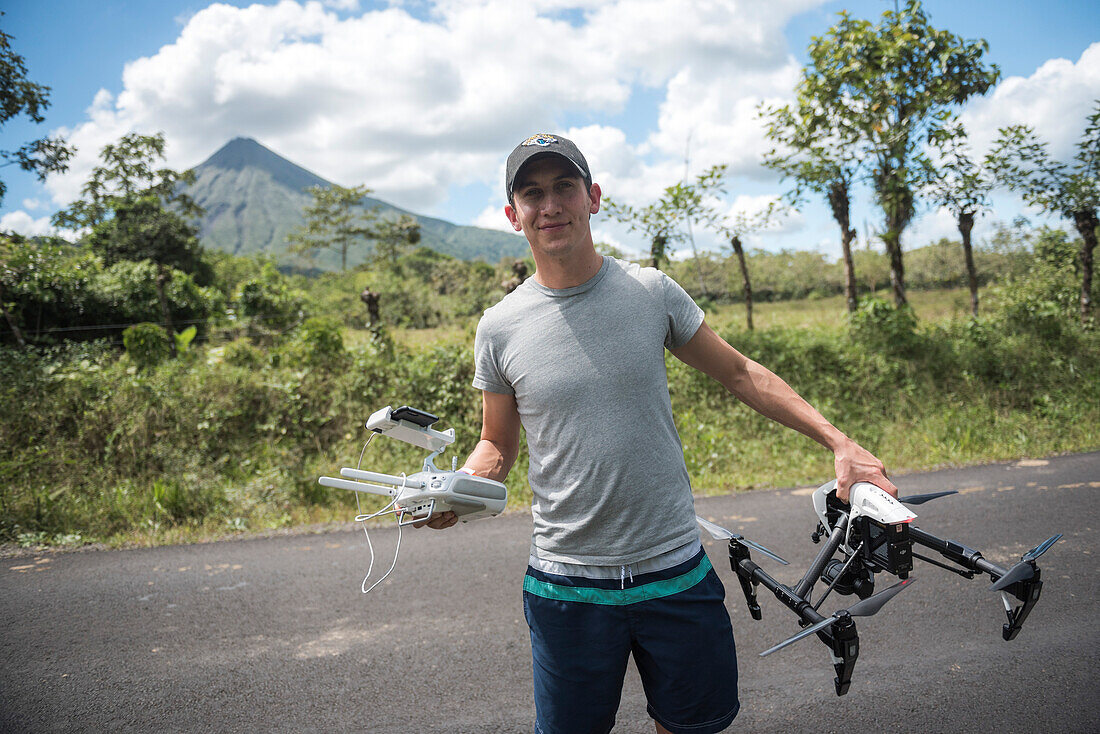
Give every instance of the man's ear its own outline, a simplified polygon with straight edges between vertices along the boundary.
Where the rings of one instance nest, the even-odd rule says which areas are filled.
[[[590,214],[593,215],[599,212],[602,193],[600,186],[596,183],[592,183],[589,190],[590,206]]]
[[[505,205],[504,212],[506,216],[516,232],[522,232],[522,227],[517,216],[514,208],[510,205]]]

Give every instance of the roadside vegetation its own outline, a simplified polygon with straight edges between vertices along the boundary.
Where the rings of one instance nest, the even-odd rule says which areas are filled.
[[[409,404],[434,412],[457,431],[456,453],[463,457],[478,439],[480,396],[471,387],[473,330],[482,309],[499,298],[511,264],[466,263],[415,250],[398,258],[390,271],[361,269],[311,279],[281,274],[269,261],[211,257],[211,285],[187,290],[196,300],[172,301],[181,313],[216,313],[187,338],[176,335],[177,358],[169,356],[164,329],[152,323],[106,336],[92,324],[86,341],[41,332],[34,345],[18,349],[8,334],[0,359],[0,541],[25,545],[146,544],[206,539],[242,532],[351,520],[354,498],[317,485],[317,476],[357,463],[366,435],[362,420],[379,406]],[[704,303],[711,324],[740,350],[775,370],[839,426],[879,454],[894,472],[1100,448],[1100,334],[1078,323],[1074,252],[1078,245],[1061,230],[1016,231],[980,255],[1000,264],[1000,280],[983,287],[983,315],[973,318],[966,288],[918,290],[919,283],[960,286],[964,275],[958,255],[955,282],[940,282],[937,267],[910,269],[910,306],[899,307],[866,291],[856,312],[848,315],[841,283],[794,299],[758,302],[756,329],[745,330],[736,293],[713,288]],[[670,390],[693,484],[702,493],[821,482],[831,475],[831,456],[811,441],[762,419],[727,396],[720,386],[668,357]],[[17,283],[35,283],[37,300],[58,310],[69,277],[84,278],[80,292],[121,309],[105,320],[154,317],[159,306],[147,279],[135,279],[130,297],[101,300],[119,275],[79,249],[8,241],[4,287],[11,299]],[[370,446],[363,465],[395,473],[418,469],[421,451],[381,439]],[[381,292],[383,322],[368,329],[366,309],[355,294],[368,284]],[[508,479],[512,507],[529,502],[524,455]],[[763,276],[775,255],[759,253],[749,260]],[[35,323],[31,301],[16,302],[24,323]],[[38,280],[9,266],[20,261],[41,275]],[[732,265],[714,258],[715,273]]]
[[[535,270],[532,261],[465,262],[422,246],[419,220],[363,211],[366,186],[315,190],[289,243],[299,257],[339,256],[341,271],[291,270],[292,262],[206,251],[192,222],[201,211],[186,191],[195,174],[164,168],[165,137],[130,133],[104,148],[79,198],[53,217],[76,241],[0,234],[0,545],[164,544],[351,519],[355,498],[320,486],[317,477],[358,461],[366,436],[362,421],[380,406],[408,404],[435,413],[459,435],[452,452],[463,457],[479,439],[480,396],[472,387],[472,342],[478,316]],[[873,23],[841,14],[833,27],[814,40],[791,106],[759,109],[773,148],[762,160],[788,188],[761,212],[730,213],[724,164],[673,184],[649,204],[606,200],[606,213],[634,231],[646,265],[663,268],[695,298],[716,330],[739,350],[776,371],[832,421],[882,458],[892,472],[1100,448],[1100,339],[1094,307],[1098,286],[1092,276],[1100,191],[1100,99],[1085,123],[1072,160],[1055,160],[1032,128],[1016,125],[1001,129],[990,153],[978,161],[956,116],[962,101],[993,88],[1000,70],[982,61],[987,45],[933,27],[918,1],[910,0]],[[700,493],[823,482],[833,472],[830,454],[807,439],[767,421],[730,398],[720,386],[668,357],[669,389],[693,484]],[[841,260],[810,251],[754,252],[744,242],[814,196],[827,202],[840,232]],[[18,84],[3,90],[1,124],[20,113],[39,123],[50,89],[26,80],[26,66],[0,32],[0,64]],[[974,232],[995,184],[1014,189],[1031,205],[1074,229],[1030,228],[1025,221]],[[951,211],[961,239],[902,247],[903,236],[922,203]],[[72,153],[63,139],[44,138],[0,156],[42,176],[64,170]],[[382,439],[371,446],[363,464],[392,474],[419,469],[420,451]],[[858,241],[850,216],[851,197],[870,193],[882,216],[878,231]],[[508,481],[513,508],[528,504],[527,457],[522,453]],[[706,252],[694,238],[706,230],[730,251]]]

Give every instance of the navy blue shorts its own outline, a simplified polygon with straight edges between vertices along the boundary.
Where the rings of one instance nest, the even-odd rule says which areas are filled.
[[[721,731],[730,725],[738,711],[736,654],[730,618],[724,605],[724,589],[704,551],[692,559],[664,571],[635,576],[632,581],[592,579],[546,574],[529,567],[524,582],[524,610],[531,632],[537,733],[542,734],[604,734],[613,728],[629,656],[633,655],[647,698],[649,715],[674,734],[702,734]]]

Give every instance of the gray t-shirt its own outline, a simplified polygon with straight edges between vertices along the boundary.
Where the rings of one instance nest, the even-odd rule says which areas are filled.
[[[679,347],[689,341],[703,322],[703,312],[677,283],[660,271],[606,257],[599,272],[583,285],[565,289],[549,289],[530,279],[484,313],[475,338],[475,388],[515,396],[530,455],[529,479],[533,494],[534,541],[539,557],[554,561],[599,565],[631,564],[679,547],[698,537],[688,474],[672,416],[663,349]]]

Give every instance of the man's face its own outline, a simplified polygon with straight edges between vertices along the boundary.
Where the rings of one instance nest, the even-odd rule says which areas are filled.
[[[536,254],[564,257],[585,244],[591,245],[589,217],[599,211],[600,189],[596,183],[586,190],[585,182],[575,167],[561,157],[553,156],[534,161],[526,165],[517,176],[513,190],[514,204],[505,207],[505,212],[516,231],[524,233]]]

